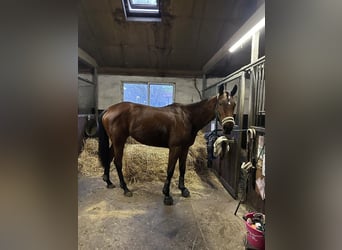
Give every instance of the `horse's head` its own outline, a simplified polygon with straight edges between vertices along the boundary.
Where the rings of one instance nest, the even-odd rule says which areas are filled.
[[[233,118],[234,110],[234,109],[236,105],[235,101],[233,97],[236,94],[237,90],[237,85],[235,85],[230,93],[226,91],[224,91],[224,86],[222,83],[219,87],[219,93],[217,96],[216,114],[223,128],[225,134],[230,134],[235,124],[234,117]]]

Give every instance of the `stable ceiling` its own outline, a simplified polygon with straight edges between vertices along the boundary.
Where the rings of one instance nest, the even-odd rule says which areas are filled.
[[[140,22],[126,21],[121,0],[81,0],[79,7],[79,47],[88,53],[97,61],[99,73],[139,75],[203,77],[203,67],[209,60],[258,8],[264,2],[256,0],[161,0],[161,22]],[[249,63],[250,57],[250,45],[246,45],[240,51],[233,55],[224,57],[207,73],[208,77],[224,76]],[[260,54],[264,55],[264,32],[261,32]],[[80,64],[79,68],[81,72],[85,68]]]

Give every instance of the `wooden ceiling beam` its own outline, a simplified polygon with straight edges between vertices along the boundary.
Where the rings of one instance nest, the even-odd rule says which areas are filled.
[[[187,77],[191,78],[196,77],[202,78],[202,71],[200,70],[181,70],[163,69],[141,68],[130,68],[110,67],[99,67],[98,70],[98,74],[102,74],[123,75],[146,76],[170,77],[183,77],[187,78]]]
[[[95,59],[82,49],[80,48],[78,48],[78,60],[82,61],[84,63],[90,67],[94,68],[98,67],[98,65]]]

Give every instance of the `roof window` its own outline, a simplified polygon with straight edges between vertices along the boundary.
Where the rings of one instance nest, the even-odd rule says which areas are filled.
[[[158,0],[122,0],[125,14],[127,20],[130,21],[141,21],[150,22],[161,21],[160,8],[160,1]]]

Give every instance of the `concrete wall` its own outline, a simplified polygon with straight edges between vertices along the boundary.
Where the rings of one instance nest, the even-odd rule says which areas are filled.
[[[99,109],[104,109],[111,105],[121,102],[123,100],[122,91],[122,86],[123,82],[144,82],[167,83],[175,83],[175,102],[187,104],[200,101],[200,97],[195,87],[195,82],[200,92],[202,89],[202,78],[183,78],[161,77],[132,76],[118,75],[99,75],[98,78],[98,105]],[[208,79],[207,83],[212,84],[218,81],[218,79]]]
[[[99,109],[104,109],[111,105],[121,102],[123,98],[122,93],[122,82],[145,82],[168,83],[175,83],[175,102],[187,104],[200,101],[199,95],[194,85],[194,81],[196,81],[197,88],[202,92],[202,78],[182,78],[160,77],[133,76],[117,75],[98,75],[98,82],[99,87],[98,98],[98,105]],[[84,108],[93,105],[92,87],[89,85],[79,82],[79,108]],[[245,105],[244,110],[244,114],[248,114],[249,96],[249,80],[246,79]],[[207,80],[207,86],[211,86],[221,80],[221,78],[211,78]],[[91,80],[92,75],[82,74],[78,74],[83,78]],[[215,95],[216,88],[214,88],[211,95]],[[228,86],[233,86],[234,82]]]

